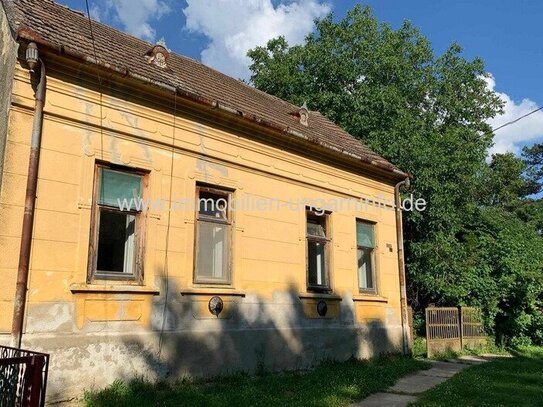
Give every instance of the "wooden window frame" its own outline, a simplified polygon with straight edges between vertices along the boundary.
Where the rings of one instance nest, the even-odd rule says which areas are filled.
[[[306,286],[308,292],[327,293],[332,293],[332,288],[330,276],[330,260],[332,241],[330,234],[330,223],[331,212],[326,211],[319,215],[315,209],[306,208],[305,215],[305,228],[306,240],[305,244],[306,262]],[[325,277],[325,284],[321,285],[314,285],[310,283],[309,271],[309,242],[316,242],[324,244],[325,266],[324,279]],[[325,237],[320,237],[307,234],[307,222],[310,217],[317,218],[324,218],[324,223]]]
[[[144,241],[145,235],[146,217],[144,211],[126,210],[121,211],[118,207],[98,204],[102,169],[111,170],[139,176],[141,177],[141,198],[145,201],[148,184],[148,171],[102,162],[97,162],[95,166],[94,177],[93,199],[91,211],[90,243],[88,257],[87,283],[103,280],[107,280],[123,282],[135,282],[141,285],[143,284],[144,272],[143,268],[144,260]],[[132,273],[124,272],[109,272],[97,270],[99,229],[100,221],[100,214],[104,211],[133,215],[136,219],[134,243],[134,264]]]
[[[356,265],[357,281],[358,289],[361,294],[369,294],[378,295],[377,267],[376,256],[377,245],[376,222],[368,221],[363,219],[357,218],[355,222],[355,229],[356,251]],[[362,288],[361,285],[359,272],[358,265],[358,250],[371,250],[370,256],[371,266],[371,273],[372,277],[373,287],[369,288]],[[358,240],[357,229],[356,227],[359,222],[364,224],[371,225],[373,229],[373,236],[375,244],[373,248],[361,245],[358,244]]]
[[[230,189],[201,183],[197,183],[195,190],[196,203],[195,208],[194,236],[193,269],[193,283],[199,285],[229,287],[233,287],[233,233],[234,225],[232,211],[230,207],[231,199],[234,191]],[[218,224],[227,226],[228,229],[227,234],[228,243],[227,258],[227,277],[224,279],[212,279],[198,276],[198,261],[199,239],[199,226],[200,222],[205,222]],[[200,214],[199,202],[201,192],[208,192],[225,198],[228,203],[226,215],[226,220],[208,217]]]

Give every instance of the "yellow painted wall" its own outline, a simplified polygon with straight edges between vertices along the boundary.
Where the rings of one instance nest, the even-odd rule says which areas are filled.
[[[170,182],[174,198],[193,196],[197,181],[235,189],[236,199],[255,197],[278,198],[287,203],[289,199],[379,196],[393,200],[393,186],[323,164],[189,119],[183,114],[174,115],[149,107],[133,98],[128,103],[121,91],[102,96],[86,88],[84,74],[65,76],[53,71],[48,80],[29,284],[26,332],[74,332],[94,330],[151,329],[152,305],[157,290],[164,294],[163,280],[167,278],[174,295],[181,297],[180,291],[195,291],[204,289],[192,283],[194,224],[194,211],[173,211],[171,215],[169,250],[166,277],[165,251],[168,216],[166,211],[152,210],[147,214],[144,259],[144,289],[125,287],[127,292],[115,292],[116,283],[100,283],[90,287],[86,285],[93,179],[96,159],[150,171],[147,195],[152,199],[169,201]],[[394,211],[374,208],[368,212],[338,211],[331,215],[332,243],[330,276],[334,294],[342,296],[342,305],[352,307],[357,323],[379,322],[397,327],[400,323],[399,286]],[[282,292],[306,293],[305,236],[305,212],[284,209],[265,212],[235,212],[233,240],[233,286],[236,291],[265,301]],[[0,332],[9,332],[17,268],[34,100],[27,71],[18,66],[15,77],[2,189],[0,195]],[[355,218],[376,221],[378,296],[360,295],[357,288]],[[194,318],[207,317],[205,307],[211,291],[224,294],[225,290],[208,289],[191,307]],[[301,299],[308,318],[312,318],[314,299]],[[227,303],[245,301],[242,297],[226,296]],[[337,314],[337,303],[329,307],[333,316]],[[172,144],[174,148],[173,174],[171,170]]]

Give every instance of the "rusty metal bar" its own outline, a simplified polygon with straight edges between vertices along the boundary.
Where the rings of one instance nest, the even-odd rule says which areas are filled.
[[[459,309],[460,327],[459,332],[460,342],[460,346],[462,350],[464,347],[464,312],[463,308],[461,308]]]
[[[48,378],[49,355],[43,353],[3,346],[0,346],[0,406],[29,407],[43,407],[45,403],[47,376]]]
[[[43,111],[45,99],[46,87],[46,74],[45,65],[40,58],[40,77],[35,96],[35,109],[34,113],[27,181],[24,212],[19,258],[18,270],[14,306],[12,326],[12,345],[18,348],[21,346],[24,317],[25,310],[30,258],[37,184],[42,130],[43,118]]]
[[[426,328],[427,350],[428,358],[440,351],[445,351],[448,349],[459,351],[469,346],[476,346],[483,343],[487,340],[484,332],[482,315],[479,308],[469,307],[454,308],[450,307],[428,307],[426,310]]]
[[[397,249],[399,274],[400,290],[400,299],[401,317],[403,346],[403,353],[408,354],[411,349],[411,342],[412,338],[410,338],[408,324],[409,319],[407,307],[406,277],[405,272],[404,250],[402,216],[400,189],[404,185],[408,188],[410,185],[410,180],[408,176],[402,181],[398,182],[395,186],[395,213],[396,217]]]

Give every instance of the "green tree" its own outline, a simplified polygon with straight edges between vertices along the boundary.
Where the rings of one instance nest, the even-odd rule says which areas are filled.
[[[518,203],[515,208],[515,213],[519,219],[529,224],[541,236],[543,236],[543,199],[526,199],[528,200],[523,200]]]
[[[375,18],[368,7],[355,6],[340,22],[334,22],[332,15],[316,21],[316,31],[309,35],[303,45],[290,47],[282,37],[272,40],[264,47],[258,47],[248,53],[252,61],[252,83],[258,88],[300,105],[305,101],[311,109],[319,111],[360,139],[380,154],[415,176],[411,192],[427,200],[428,205],[425,213],[410,213],[405,217],[406,253],[410,297],[415,306],[425,306],[428,302],[443,303],[460,303],[473,292],[473,278],[464,265],[469,256],[462,238],[478,207],[480,178],[486,171],[485,159],[492,142],[491,130],[485,121],[501,111],[501,100],[486,87],[484,63],[479,59],[466,60],[459,45],[453,43],[443,55],[435,56],[428,40],[407,21],[397,30]]]
[[[536,181],[526,175],[528,170],[527,162],[511,153],[504,154],[494,154],[490,163],[482,180],[480,191],[482,203],[486,205],[516,206],[520,204],[519,199],[539,192],[539,186]]]
[[[530,147],[524,147],[522,153],[523,158],[527,166],[528,175],[529,175],[532,181],[537,183],[540,188],[539,192],[543,186],[543,143],[537,143]]]
[[[475,284],[468,304],[481,306],[485,311],[489,328],[497,335],[499,341],[505,343],[514,343],[519,341],[543,344],[543,240],[530,224],[524,222],[513,213],[502,207],[495,206],[482,209],[478,218],[478,222],[466,236],[466,246],[471,253],[470,258],[466,265],[472,272]]]

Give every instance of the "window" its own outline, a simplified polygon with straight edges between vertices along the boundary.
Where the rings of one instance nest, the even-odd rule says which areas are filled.
[[[142,194],[142,184],[143,174],[116,169],[101,165],[97,169],[96,175],[97,183],[93,216],[95,221],[91,232],[93,245],[90,252],[90,266],[89,279],[141,279],[142,272],[139,266],[141,262],[138,251],[140,247],[139,238],[142,220],[140,201]]]
[[[375,242],[374,224],[357,220],[356,224],[357,250],[357,263],[359,287],[360,291],[376,293],[375,268],[374,260]]]
[[[231,235],[232,223],[230,205],[231,192],[214,188],[202,186],[197,186],[197,200],[198,206],[196,227],[195,262],[195,268],[194,279],[196,283],[231,284],[231,263],[230,259],[231,253]]]
[[[330,287],[328,275],[328,253],[330,240],[328,236],[328,223],[329,214],[318,215],[309,210],[306,214],[306,228],[307,250],[307,281],[309,290],[325,292],[330,291]]]

